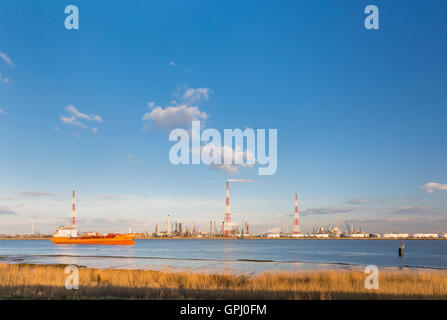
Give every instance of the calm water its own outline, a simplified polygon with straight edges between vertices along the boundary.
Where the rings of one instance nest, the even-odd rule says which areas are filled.
[[[49,240],[0,240],[0,262],[50,264],[73,264],[98,268],[148,269],[157,270],[170,268],[171,270],[210,271],[218,272],[227,271],[237,273],[255,273],[268,270],[294,270],[316,268],[358,268],[370,264],[382,267],[396,267],[400,268],[415,267],[447,269],[447,241],[439,240],[407,240],[404,257],[398,257],[397,250],[401,240],[203,240],[136,240],[136,246],[53,245]]]

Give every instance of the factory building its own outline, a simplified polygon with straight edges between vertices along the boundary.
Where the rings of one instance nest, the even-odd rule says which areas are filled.
[[[317,233],[313,235],[315,236],[313,237],[320,238],[329,238],[329,234],[327,233]]]
[[[385,233],[384,235],[383,233],[383,238],[408,238],[409,236],[409,234],[405,233]]]
[[[411,238],[438,238],[438,234],[434,233],[415,233],[410,235]]]
[[[369,236],[369,234],[363,233],[352,233],[351,235],[350,233],[348,237],[353,238],[368,238]]]
[[[289,235],[291,236],[289,237],[299,238],[304,237],[304,234],[300,233],[293,233]]]
[[[266,236],[268,238],[280,238],[281,235],[278,233],[267,233]]]

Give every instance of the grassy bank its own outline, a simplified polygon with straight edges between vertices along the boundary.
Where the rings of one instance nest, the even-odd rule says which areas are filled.
[[[364,281],[367,275],[358,271],[346,271],[281,272],[267,273],[254,276],[216,275],[211,274],[182,272],[176,273],[165,271],[111,270],[79,269],[79,290],[67,290],[64,286],[65,279],[64,266],[40,265],[0,264],[0,298],[7,299],[35,298],[40,299],[78,299],[82,298],[93,299],[115,298],[136,299],[447,299],[447,271],[399,272],[381,272],[379,278],[379,290],[364,290]]]

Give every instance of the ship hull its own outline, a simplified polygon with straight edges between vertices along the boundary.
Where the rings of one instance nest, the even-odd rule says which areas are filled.
[[[131,236],[127,236],[123,235],[124,236],[117,236],[113,238],[99,237],[82,237],[78,238],[64,237],[55,237],[49,239],[55,244],[68,244],[91,245],[133,245],[136,243]]]

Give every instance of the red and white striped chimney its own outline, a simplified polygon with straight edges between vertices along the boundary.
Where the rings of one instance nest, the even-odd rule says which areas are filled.
[[[231,227],[231,217],[230,208],[229,189],[229,181],[227,181],[226,184],[226,207],[224,219],[224,226],[223,235],[226,236],[231,236],[232,232]]]
[[[298,198],[296,193],[295,202],[294,219],[293,234],[299,234],[300,232],[299,222],[298,207]]]
[[[73,194],[72,211],[72,223],[74,227],[76,224],[76,218],[75,201],[75,192],[73,189]]]

